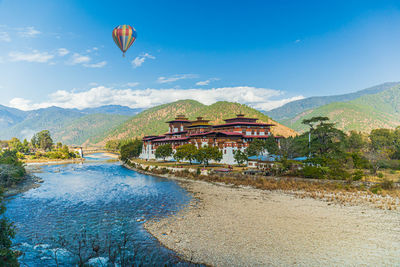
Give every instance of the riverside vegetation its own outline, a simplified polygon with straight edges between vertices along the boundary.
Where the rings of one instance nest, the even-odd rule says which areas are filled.
[[[10,140],[6,141],[0,141],[0,146],[3,150],[7,150],[14,151],[19,159],[26,160],[54,159],[74,159],[80,157],[78,153],[73,151],[70,151],[68,146],[64,145],[60,142],[54,143],[49,131],[48,130],[44,130],[35,134],[32,138],[30,142],[25,139],[21,142],[19,139],[15,137]]]

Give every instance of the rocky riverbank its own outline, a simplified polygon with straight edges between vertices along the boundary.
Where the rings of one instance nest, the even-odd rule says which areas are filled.
[[[181,185],[195,196],[190,206],[175,216],[147,222],[144,227],[165,246],[179,253],[185,260],[216,266],[351,266],[359,265],[380,266],[393,266],[400,263],[400,230],[399,226],[400,212],[375,209],[365,205],[345,206],[308,198],[303,199],[277,191],[273,191],[217,185],[198,181],[187,181]]]
[[[40,183],[44,183],[42,179],[30,173],[26,175],[24,181],[19,184],[13,187],[7,188],[6,188],[4,193],[4,197],[10,197],[27,191],[31,189],[36,188],[40,186]]]

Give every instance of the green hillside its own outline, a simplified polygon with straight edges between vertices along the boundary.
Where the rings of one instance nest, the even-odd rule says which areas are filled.
[[[162,105],[149,109],[135,116],[121,125],[110,131],[105,139],[102,143],[108,140],[117,139],[122,139],[138,137],[142,137],[145,135],[162,134],[168,131],[168,124],[165,122],[174,118],[179,114],[183,114],[192,120],[198,116],[202,116],[207,119],[211,119],[211,123],[222,123],[224,119],[233,117],[240,112],[245,114],[250,117],[256,117],[265,122],[275,123],[266,115],[254,109],[242,104],[227,102],[218,102],[208,106],[193,100],[181,100],[179,101]],[[286,136],[297,134],[294,131],[278,123],[274,130],[274,133]]]
[[[317,116],[326,116],[336,123],[337,127],[345,131],[355,130],[365,132],[369,132],[373,129],[378,128],[394,128],[400,125],[400,86],[396,86],[379,93],[370,95],[365,95],[351,101],[345,102],[336,102],[303,112],[294,118],[292,119],[283,120],[282,123],[300,132],[307,130],[307,127],[301,124],[301,120]]]
[[[10,127],[4,128],[0,130],[0,135],[1,139],[11,139],[12,137],[16,137],[21,139],[26,138],[30,138],[34,133],[45,129],[50,131],[53,134],[61,129],[74,120],[82,116],[80,112],[72,110],[69,110],[57,107],[49,107],[51,108],[41,109],[29,112],[27,116],[20,122]]]
[[[105,135],[109,129],[111,129],[121,124],[132,117],[130,116],[119,115],[113,114],[90,114],[77,119],[66,125],[61,129],[53,131],[53,137],[57,140],[67,144],[74,145],[80,145],[86,143],[96,143],[102,140],[106,137]]]
[[[321,96],[311,97],[300,100],[294,101],[286,104],[281,107],[265,112],[269,116],[274,119],[280,122],[284,122],[295,117],[304,112],[311,109],[315,109],[321,106],[336,102],[345,102],[353,100],[366,95],[370,95],[382,92],[395,86],[400,84],[399,82],[389,82],[368,88],[352,93],[339,95],[327,96]]]

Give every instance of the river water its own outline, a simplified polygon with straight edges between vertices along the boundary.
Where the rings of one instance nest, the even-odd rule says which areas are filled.
[[[13,241],[15,248],[25,253],[19,258],[22,266],[56,266],[56,262],[61,266],[67,266],[76,265],[81,257],[83,262],[90,258],[88,262],[95,266],[106,266],[106,262],[116,262],[119,266],[123,260],[126,265],[178,265],[185,266],[190,264],[179,259],[175,253],[163,247],[143,228],[143,224],[146,220],[165,216],[175,213],[190,202],[190,196],[174,181],[141,174],[123,167],[117,162],[105,162],[107,158],[101,155],[94,155],[88,162],[79,164],[53,165],[42,166],[40,172],[35,174],[44,180],[40,187],[16,196],[8,201],[6,216],[15,223],[17,234]]]

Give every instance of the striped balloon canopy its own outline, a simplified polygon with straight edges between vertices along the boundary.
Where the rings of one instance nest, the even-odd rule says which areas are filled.
[[[120,25],[116,27],[115,27],[112,33],[113,39],[114,41],[121,50],[123,52],[123,56],[136,39],[137,34],[135,29],[132,27],[128,25]]]

